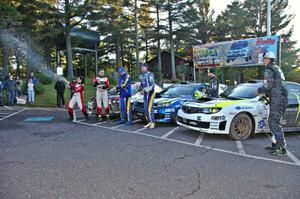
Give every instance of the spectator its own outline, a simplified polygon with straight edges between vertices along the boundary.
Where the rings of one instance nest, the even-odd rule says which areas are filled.
[[[0,106],[3,106],[2,97],[3,96],[2,93],[3,88],[3,84],[0,78]]]
[[[8,80],[9,80],[9,78],[11,75],[11,73],[9,73],[5,76],[4,81],[4,82]]]
[[[4,87],[6,88],[7,92],[7,96],[8,106],[12,106],[14,105],[15,93],[16,86],[16,82],[13,78],[13,75],[10,75],[8,80],[5,81],[5,83]]]
[[[55,86],[54,87],[57,93],[57,107],[60,107],[65,106],[64,94],[65,88],[65,82],[64,84],[63,80],[59,79],[55,84]]]
[[[28,102],[30,103],[34,103],[35,99],[34,101],[34,93],[35,95],[34,90],[34,84],[32,79],[30,78],[28,83],[27,86],[28,98]]]
[[[17,76],[16,83],[16,87],[17,95],[18,97],[22,96],[22,87],[23,83],[19,76]]]
[[[32,79],[32,83],[34,84],[34,89],[36,87],[37,83],[38,82],[36,77],[35,77],[33,72],[32,71],[29,77],[28,77],[26,81],[26,85],[28,85],[30,79]]]

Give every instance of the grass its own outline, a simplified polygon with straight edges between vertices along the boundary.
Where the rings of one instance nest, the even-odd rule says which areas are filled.
[[[55,82],[50,83],[52,84],[46,85],[42,85],[45,87],[45,91],[43,94],[37,95],[35,97],[35,103],[33,104],[26,104],[25,107],[56,107],[56,91],[54,88]],[[93,96],[95,96],[96,89],[92,85],[92,78],[86,78],[84,96],[84,100],[85,104],[87,103],[89,98]],[[67,106],[68,101],[70,98],[70,91],[67,87],[64,94],[66,104]],[[6,97],[6,93],[4,90],[3,95],[4,98],[3,101],[5,105],[7,101]]]

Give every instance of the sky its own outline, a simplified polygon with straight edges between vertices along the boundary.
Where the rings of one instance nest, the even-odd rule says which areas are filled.
[[[292,14],[296,15],[295,16],[291,23],[291,25],[294,25],[294,32],[292,38],[293,40],[297,41],[296,47],[299,48],[300,48],[300,14],[299,12],[297,13],[296,9],[300,7],[300,1],[298,0],[289,0],[289,7],[287,11],[287,13]],[[234,0],[210,0],[211,8],[215,9],[216,15],[220,13],[225,9],[226,9],[227,5],[231,3]]]

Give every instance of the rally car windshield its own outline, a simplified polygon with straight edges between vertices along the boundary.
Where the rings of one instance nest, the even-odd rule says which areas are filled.
[[[176,86],[174,87],[170,87],[167,89],[161,92],[161,96],[164,97],[175,97],[185,95],[193,95],[194,91],[194,88],[193,87],[183,86]]]
[[[240,85],[223,94],[222,97],[224,97],[230,99],[239,99],[248,98],[252,98],[256,97],[256,92],[258,88],[257,86],[253,85]]]

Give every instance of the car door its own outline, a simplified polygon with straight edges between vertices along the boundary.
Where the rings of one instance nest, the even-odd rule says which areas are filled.
[[[286,111],[283,117],[282,121],[283,127],[299,127],[300,129],[300,104],[299,106],[300,98],[300,84],[292,83],[287,83],[288,97],[288,106]]]

